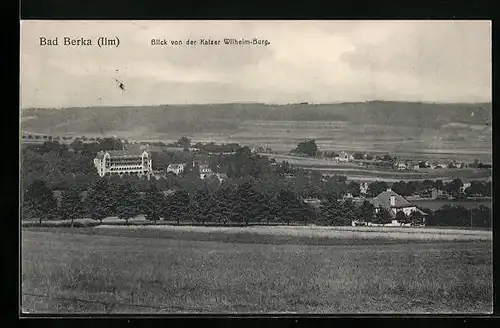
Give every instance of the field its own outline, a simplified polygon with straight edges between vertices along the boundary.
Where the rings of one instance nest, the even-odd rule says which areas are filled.
[[[476,208],[482,205],[491,208],[492,206],[492,200],[476,200],[472,199],[470,200],[462,200],[458,201],[450,200],[412,200],[411,202],[421,208],[427,208],[432,210],[436,210],[446,205],[453,205],[462,206],[468,209],[472,208]]]
[[[482,180],[491,179],[492,174],[491,170],[485,169],[474,169],[470,168],[460,169],[422,169],[418,171],[405,171],[390,169],[383,169],[366,167],[356,162],[346,163],[338,163],[330,159],[325,159],[278,154],[260,153],[261,155],[273,158],[278,162],[286,161],[291,164],[295,165],[304,169],[319,171],[325,174],[330,174],[345,175],[350,180],[381,181],[392,182],[414,180],[422,180],[429,179],[433,180],[440,179],[444,181],[450,181],[457,178],[467,181],[474,180]]]
[[[484,313],[492,311],[492,266],[491,233],[443,229],[438,232],[431,229],[392,229],[388,232],[379,228],[355,229],[348,227],[342,229],[310,227],[264,227],[244,232],[248,228],[158,227],[121,227],[102,226],[94,228],[25,228],[22,233],[22,310],[31,313],[57,312],[88,313],[171,313],[290,312],[313,313],[449,313],[464,312]]]

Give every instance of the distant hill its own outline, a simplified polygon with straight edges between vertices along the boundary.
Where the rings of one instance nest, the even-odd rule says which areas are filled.
[[[236,131],[242,122],[251,120],[268,121],[342,121],[354,124],[364,124],[428,128],[438,128],[455,124],[479,126],[491,125],[492,115],[492,103],[475,103],[437,104],[429,103],[373,101],[367,102],[328,104],[308,104],[274,105],[250,103],[192,105],[133,106],[123,107],[96,107],[53,109],[35,108],[22,109],[22,129],[26,131],[51,134],[82,133],[93,133],[106,134],[112,131],[146,131],[156,133],[172,132],[176,133]]]

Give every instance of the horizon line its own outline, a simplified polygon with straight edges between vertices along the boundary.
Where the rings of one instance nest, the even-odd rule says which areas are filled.
[[[193,103],[171,103],[143,105],[132,105],[128,104],[118,105],[92,105],[82,106],[46,107],[36,107],[32,106],[28,107],[20,107],[21,110],[32,109],[59,109],[82,108],[87,108],[108,107],[112,108],[129,107],[150,107],[173,106],[196,106],[219,105],[246,105],[254,104],[272,106],[308,105],[335,105],[350,104],[373,103],[379,102],[392,103],[414,103],[443,105],[466,104],[474,105],[475,104],[491,104],[492,100],[486,101],[472,101],[468,102],[452,101],[448,102],[440,101],[416,101],[394,100],[366,100],[364,101],[352,101],[330,102],[325,102],[317,103],[304,101],[304,102],[283,103],[240,101],[231,102]]]

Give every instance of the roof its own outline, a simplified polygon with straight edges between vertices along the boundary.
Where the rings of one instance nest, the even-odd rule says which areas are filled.
[[[119,157],[132,156],[136,156],[140,157],[144,151],[140,150],[107,150],[109,151],[104,151],[98,152],[97,156],[100,158],[102,158],[107,152],[110,156],[111,157]]]
[[[167,168],[168,169],[176,169],[183,168],[187,165],[182,163],[180,164],[169,164]]]
[[[406,200],[405,198],[398,194],[390,190],[389,190],[382,192],[370,201],[370,203],[374,205],[376,207],[382,207],[388,209],[393,208],[397,208],[410,207],[415,206]],[[393,196],[395,197],[395,205],[391,206],[390,200],[392,195]]]

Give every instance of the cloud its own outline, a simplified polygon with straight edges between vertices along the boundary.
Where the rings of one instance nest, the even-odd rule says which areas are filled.
[[[444,22],[432,21],[111,21],[23,21],[21,32],[21,63],[22,103],[24,107],[40,106],[141,105],[167,103],[190,103],[247,101],[283,103],[305,101],[316,102],[362,101],[374,99],[440,101],[489,101],[491,97],[491,28],[489,22],[449,21]],[[96,40],[99,36],[120,37],[120,46],[108,48],[90,47],[39,47],[39,36],[62,38],[66,36],[90,38]],[[267,39],[271,43],[267,46],[151,46],[151,39],[165,39],[170,40],[196,40],[198,44],[200,38],[219,40],[226,38]],[[126,92],[117,89],[115,78],[126,84]]]
[[[423,84],[429,84],[441,89],[452,88],[459,92],[475,90],[479,98],[488,99],[491,92],[491,26],[483,22],[420,22],[394,31],[392,36],[380,44],[372,44],[365,42],[355,45],[355,49],[344,53],[340,58],[354,70],[374,73],[385,73],[409,77],[419,81]],[[452,94],[452,89],[445,93]]]

